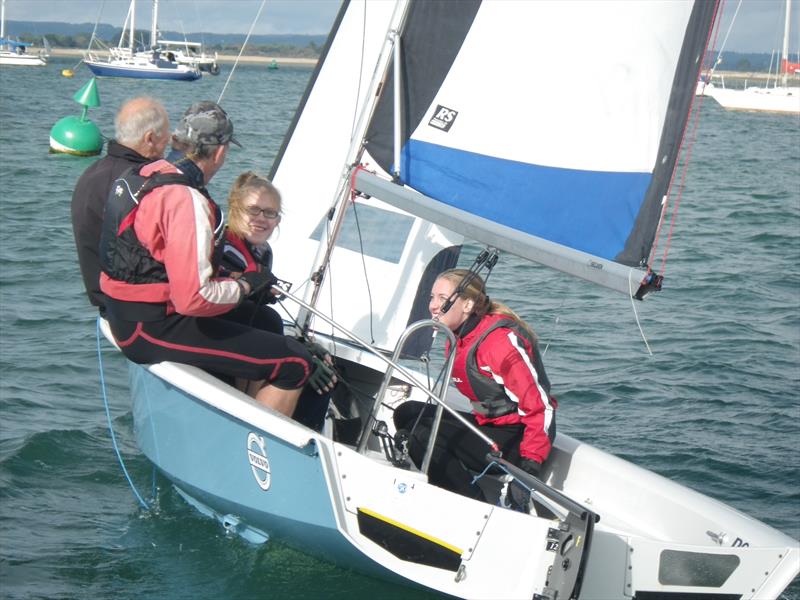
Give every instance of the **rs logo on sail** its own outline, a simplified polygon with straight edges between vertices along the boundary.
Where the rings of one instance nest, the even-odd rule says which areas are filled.
[[[455,120],[458,114],[458,112],[438,104],[434,114],[434,115],[429,122],[429,125],[444,131],[449,131]]]

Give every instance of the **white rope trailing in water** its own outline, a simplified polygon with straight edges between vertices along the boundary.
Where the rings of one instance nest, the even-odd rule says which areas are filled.
[[[634,296],[632,288],[632,277],[633,271],[632,269],[628,271],[629,296],[635,320],[641,336],[644,342],[649,355],[650,355],[652,358],[653,354],[647,340],[640,322],[634,299]]]
[[[246,37],[245,41],[244,41],[237,57],[220,94],[217,101],[217,104],[221,105],[221,102],[227,88],[247,44],[254,28],[266,3],[266,0],[262,0],[257,13],[251,25]]]

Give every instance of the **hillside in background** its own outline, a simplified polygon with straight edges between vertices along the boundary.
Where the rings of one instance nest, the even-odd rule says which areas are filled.
[[[776,66],[780,61],[780,52],[774,54],[766,53],[755,53],[723,52],[720,63],[716,66],[716,70],[725,71],[758,72],[776,72]],[[713,66],[717,58],[717,53],[709,53],[706,56],[704,63],[704,70]]]

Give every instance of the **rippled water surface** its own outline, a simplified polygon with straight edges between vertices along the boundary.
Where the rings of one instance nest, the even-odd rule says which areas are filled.
[[[560,404],[559,429],[725,502],[800,539],[800,122],[794,117],[725,113],[708,98],[703,104],[667,265],[665,291],[636,308],[653,356],[649,356],[627,299],[506,256],[492,274],[491,291],[527,318],[548,346],[545,362]],[[219,526],[188,507],[162,479],[153,480],[151,467],[134,445],[124,364],[114,352],[104,352],[105,378],[115,431],[130,474],[144,494],[156,487],[158,511],[141,511],[119,468],[109,436],[99,383],[94,314],[83,293],[71,234],[69,200],[76,179],[94,159],[47,154],[49,129],[61,117],[81,112],[71,97],[89,77],[82,68],[72,80],[59,75],[71,62],[55,60],[47,68],[0,70],[0,515],[0,595],[4,598],[230,598],[425,598],[434,596],[336,568],[272,542],[260,547],[226,536]],[[236,174],[249,167],[267,173],[312,70],[244,66],[234,76],[224,100],[245,150],[234,150],[211,186],[211,193],[222,199]],[[123,99],[146,92],[162,99],[174,121],[192,101],[218,98],[228,69],[219,77],[192,83],[99,80],[102,106],[89,114],[107,136],[113,134],[113,114]],[[786,597],[800,600],[800,585],[796,580]]]

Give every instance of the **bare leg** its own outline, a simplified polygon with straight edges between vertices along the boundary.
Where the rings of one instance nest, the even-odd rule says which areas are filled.
[[[291,417],[296,407],[302,388],[291,390],[284,390],[271,385],[267,385],[260,389],[254,398],[261,404],[279,412],[287,416]]]

